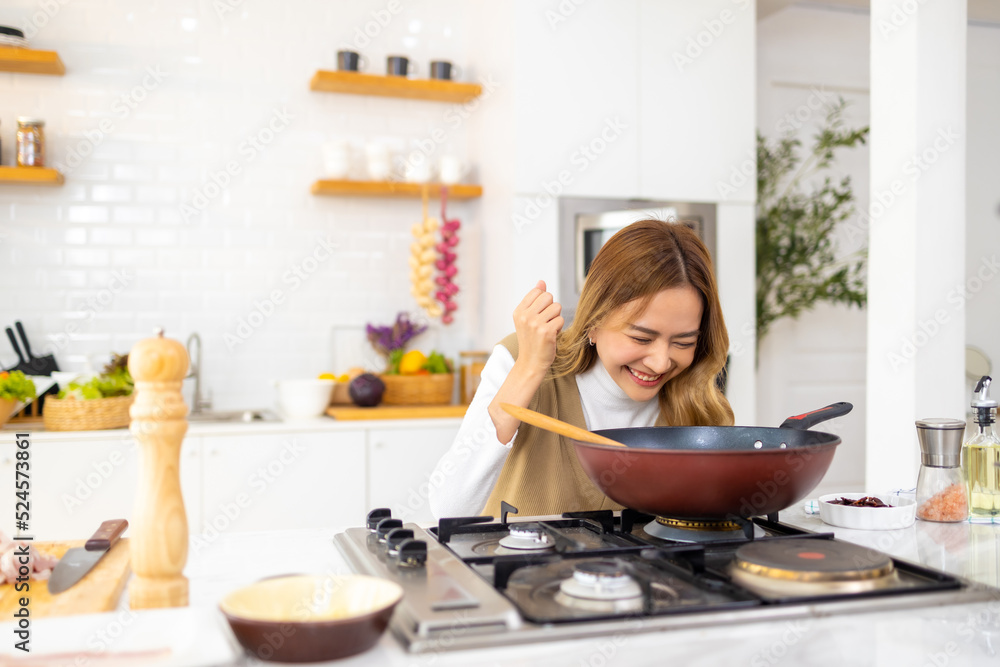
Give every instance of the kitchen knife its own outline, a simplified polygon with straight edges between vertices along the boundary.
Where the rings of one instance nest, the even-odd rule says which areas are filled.
[[[48,581],[48,589],[51,594],[58,594],[70,588],[86,575],[115,544],[128,526],[127,520],[119,519],[103,522],[96,532],[87,541],[83,547],[78,547],[68,550],[55,567]]]

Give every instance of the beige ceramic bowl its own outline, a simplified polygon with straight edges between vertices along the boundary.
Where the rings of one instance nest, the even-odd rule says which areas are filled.
[[[363,575],[325,576],[295,575],[263,580],[230,593],[219,604],[238,640],[251,654],[262,660],[285,662],[313,662],[337,659],[363,652],[375,644],[387,626],[393,610],[402,597],[402,588],[393,582]]]

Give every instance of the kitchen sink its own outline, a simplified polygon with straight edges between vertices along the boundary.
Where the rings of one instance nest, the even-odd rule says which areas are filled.
[[[190,414],[187,417],[188,422],[241,422],[245,423],[260,422],[276,422],[281,421],[280,417],[274,412],[269,410],[260,410],[254,409],[252,410],[208,411],[202,411]]]

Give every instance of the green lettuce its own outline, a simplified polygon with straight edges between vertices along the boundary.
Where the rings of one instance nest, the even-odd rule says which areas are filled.
[[[23,401],[36,398],[36,389],[33,381],[26,376],[22,371],[8,371],[0,372],[0,399],[12,399],[18,401]]]

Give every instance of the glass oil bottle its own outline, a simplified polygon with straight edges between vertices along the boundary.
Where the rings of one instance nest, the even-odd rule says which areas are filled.
[[[1000,441],[993,430],[998,402],[989,396],[990,376],[983,376],[977,384],[971,405],[975,410],[975,420],[978,432],[963,445],[962,462],[969,490],[970,514],[971,518],[1000,516]]]

